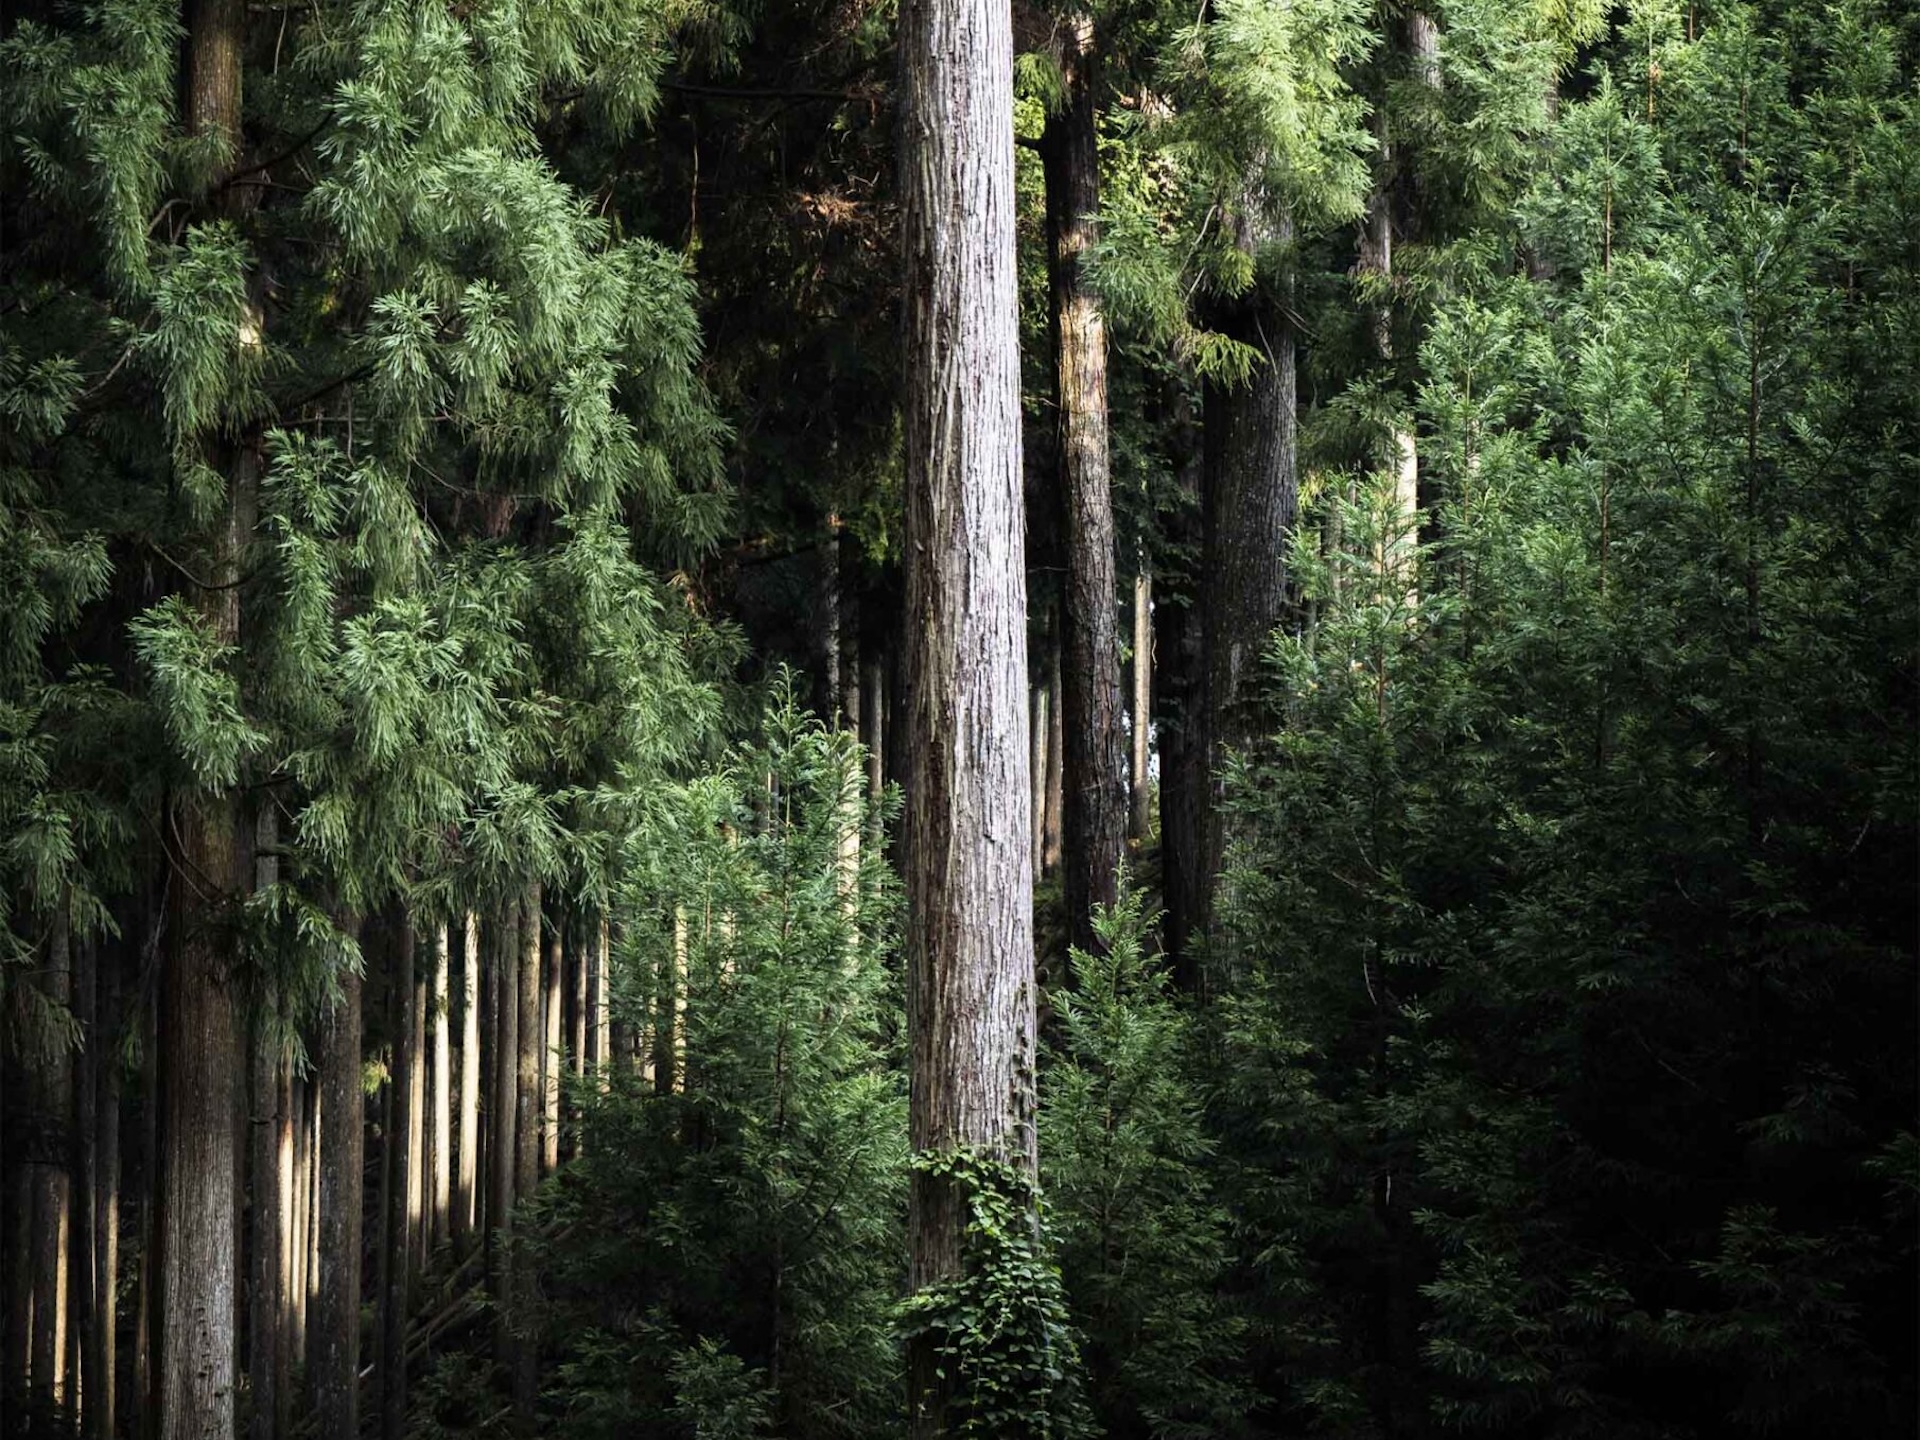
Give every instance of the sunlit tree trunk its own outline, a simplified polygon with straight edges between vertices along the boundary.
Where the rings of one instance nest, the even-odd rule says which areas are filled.
[[[1137,841],[1146,841],[1151,827],[1151,795],[1150,762],[1153,650],[1151,580],[1143,555],[1133,585],[1131,693],[1131,752],[1129,808],[1129,835]]]
[[[542,1076],[541,1143],[541,1174],[549,1173],[557,1167],[560,1152],[562,1073],[564,1066],[564,923],[562,909],[556,904],[552,926],[546,936],[540,1059]]]
[[[1010,10],[989,0],[907,0],[899,27],[906,326],[907,809],[905,823],[911,1146],[918,1152],[976,1149],[1032,1170],[1037,1162],[1032,1117],[1035,1012],[1028,753],[1023,723],[1027,699],[1026,604],[1014,212]],[[918,1290],[960,1272],[965,1200],[949,1181],[917,1172],[909,1197],[909,1284]],[[947,1392],[930,1340],[922,1336],[909,1347],[910,1430],[916,1438],[945,1435]]]

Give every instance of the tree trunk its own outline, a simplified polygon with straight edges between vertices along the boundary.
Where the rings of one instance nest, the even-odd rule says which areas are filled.
[[[392,1051],[389,1084],[389,1119],[386,1149],[385,1273],[379,1298],[382,1340],[381,1362],[382,1440],[402,1440],[406,1432],[406,1378],[405,1339],[408,1314],[410,1243],[418,1191],[411,1172],[414,1152],[412,1048],[418,987],[414,978],[415,946],[411,917],[401,910],[395,916],[389,1014]]]
[[[610,1001],[610,979],[611,957],[609,946],[610,931],[608,918],[604,909],[596,913],[592,921],[593,949],[593,1056],[599,1077],[599,1090],[606,1093],[612,1063]]]
[[[235,1121],[244,1085],[237,994],[240,979],[228,913],[249,888],[248,849],[239,792],[195,786],[172,795],[167,954],[160,996],[160,1184],[156,1236],[159,1253],[159,1423],[162,1440],[231,1440],[235,1430],[237,1170]],[[189,9],[186,67],[186,129],[195,137],[218,138],[231,165],[242,147],[242,53],[247,12],[243,0],[195,0]],[[227,454],[228,490],[225,507],[199,563],[208,584],[194,596],[201,617],[216,644],[237,648],[240,639],[242,559],[254,528],[259,457],[257,433],[232,446]],[[261,346],[263,322],[251,301],[237,343]],[[238,204],[237,191],[220,198],[228,208]]]
[[[435,925],[430,1014],[431,1051],[431,1218],[429,1251],[448,1239],[452,1204],[452,1132],[449,1013],[449,926],[442,920]]]
[[[564,1027],[564,924],[560,907],[556,905],[553,923],[546,937],[545,954],[542,1047],[541,1174],[551,1173],[558,1166],[560,1142]]]
[[[1209,770],[1203,835],[1201,926],[1209,925],[1228,838],[1219,778],[1226,753],[1243,746],[1253,733],[1253,681],[1260,659],[1286,613],[1286,550],[1297,512],[1295,339],[1285,309],[1261,284],[1218,316],[1218,327],[1262,354],[1247,385],[1210,382],[1206,389],[1203,495],[1203,631],[1206,660],[1206,751]],[[1247,253],[1284,236],[1285,229],[1254,214],[1240,217],[1238,243]],[[1201,994],[1209,990],[1209,976],[1200,976]]]
[[[918,1152],[976,1150],[1033,1171],[1038,1161],[1032,1122],[1035,1011],[1028,755],[1022,724],[1027,695],[1025,562],[1014,212],[1010,10],[987,0],[907,0],[900,21],[906,328],[907,807],[905,821],[911,1146]],[[909,1199],[910,1285],[917,1290],[960,1273],[965,1200],[951,1181],[917,1172]],[[915,1438],[943,1435],[949,1378],[938,1375],[932,1337],[919,1337],[909,1349],[910,1426]]]
[[[1133,595],[1131,718],[1131,752],[1129,834],[1135,841],[1144,842],[1149,836],[1151,825],[1150,757],[1153,653],[1151,579],[1142,554],[1134,582]]]
[[[1037,876],[1043,875],[1046,867],[1045,852],[1047,817],[1046,782],[1051,735],[1051,709],[1046,685],[1029,685],[1029,757],[1031,801],[1030,829],[1033,873]]]
[[[452,1198],[452,1225],[457,1256],[464,1258],[471,1250],[477,1226],[477,1193],[481,1071],[480,1066],[480,957],[480,918],[470,909],[465,915],[460,990],[461,1030],[457,1167]]]
[[[36,1037],[28,1067],[30,1120],[34,1144],[27,1157],[33,1212],[30,1270],[32,1316],[28,1357],[31,1407],[38,1424],[51,1424],[68,1406],[67,1344],[69,1257],[71,1235],[73,1132],[72,1058],[65,1037],[45,1031]],[[46,960],[39,974],[39,990],[48,1005],[68,1012],[73,1000],[73,947],[63,898],[46,943]]]
[[[116,1302],[119,1259],[120,1118],[121,1080],[120,1043],[122,1037],[121,952],[119,946],[102,957],[97,970],[96,1027],[91,1043],[95,1083],[95,1155],[92,1289],[94,1298],[84,1369],[87,1384],[86,1433],[93,1440],[111,1440],[115,1433],[117,1388]]]
[[[415,963],[407,1069],[411,1088],[407,1113],[408,1161],[405,1173],[408,1185],[408,1269],[410,1281],[417,1287],[426,1267],[429,1230],[428,1211],[429,1186],[428,1175],[427,1051],[426,1047],[428,992],[427,976]]]
[[[495,1028],[491,1065],[494,1083],[489,1157],[488,1217],[490,1254],[489,1265],[501,1317],[496,1330],[496,1357],[505,1365],[511,1356],[508,1320],[508,1242],[511,1230],[518,1151],[519,970],[522,951],[520,905],[514,901],[503,908],[491,951],[491,989]]]
[[[1159,748],[1160,854],[1164,913],[1162,943],[1177,984],[1190,994],[1198,988],[1198,938],[1206,886],[1202,865],[1202,835],[1207,775],[1204,729],[1205,684],[1199,582],[1190,576],[1161,577],[1154,613],[1154,639],[1157,663],[1153,676]],[[1198,549],[1201,480],[1191,418],[1184,399],[1175,399],[1175,421],[1188,442],[1176,448],[1187,457],[1176,473],[1181,502],[1169,507],[1162,521],[1171,553],[1192,553]]]
[[[1049,731],[1046,784],[1046,810],[1043,850],[1045,873],[1050,876],[1059,874],[1063,862],[1065,847],[1065,720],[1063,658],[1058,615],[1056,611],[1048,648]]]
[[[285,1311],[285,1214],[283,1207],[291,1179],[291,1130],[286,1108],[290,1098],[290,1075],[273,1031],[269,997],[257,998],[252,1069],[253,1111],[251,1133],[252,1209],[252,1257],[249,1304],[249,1377],[252,1410],[250,1434],[256,1440],[272,1440],[280,1432],[280,1386],[286,1377],[287,1358],[282,1321]],[[283,1167],[283,1137],[287,1164]]]
[[[568,957],[569,1013],[569,1039],[568,1070],[577,1088],[584,1080],[588,1046],[590,946],[587,942],[588,916],[580,910],[569,921],[567,927],[569,942],[565,948]],[[577,1104],[567,1106],[569,1155],[577,1158],[581,1152],[577,1110]]]
[[[1082,275],[1083,258],[1098,241],[1098,175],[1095,38],[1092,17],[1082,10],[1062,18],[1056,26],[1056,53],[1066,91],[1064,102],[1048,120],[1041,147],[1045,179],[1059,429],[1059,489],[1064,511],[1066,570],[1061,630],[1064,821],[1063,886],[1070,942],[1084,949],[1093,948],[1092,906],[1114,904],[1125,842],[1127,787],[1121,724],[1114,523],[1108,431],[1106,334],[1101,306]]]
[[[364,1120],[362,1077],[362,979],[349,968],[340,975],[341,1000],[321,1025],[318,1054],[321,1120],[318,1276],[310,1386],[319,1437],[358,1436]],[[348,917],[341,928],[357,943],[360,928],[356,917]]]
[[[101,1022],[98,1006],[100,957],[96,940],[84,936],[73,944],[73,1011],[82,1042],[70,1058],[72,1108],[69,1123],[75,1146],[76,1165],[70,1205],[72,1217],[68,1283],[67,1364],[70,1416],[74,1431],[81,1433],[94,1402],[98,1371],[93,1368],[94,1337],[100,1322],[96,1238],[99,1156],[96,1124]]]
[[[295,1295],[296,1304],[292,1334],[295,1344],[290,1353],[304,1373],[310,1366],[313,1341],[309,1325],[309,1315],[316,1301],[319,1269],[319,1180],[322,1161],[321,1151],[323,1115],[322,1096],[313,1083],[302,1081],[308,1111],[306,1159],[302,1189],[302,1283]]]
[[[538,1188],[543,1147],[540,1121],[546,1105],[542,1064],[541,984],[542,924],[541,888],[537,882],[529,887],[522,902],[520,950],[515,1001],[519,1012],[517,1065],[514,1188],[517,1198],[529,1197]],[[531,1429],[537,1397],[537,1339],[531,1332],[532,1308],[537,1298],[536,1277],[529,1256],[510,1246],[509,1304],[505,1313],[510,1332],[510,1372],[517,1423],[524,1429]]]

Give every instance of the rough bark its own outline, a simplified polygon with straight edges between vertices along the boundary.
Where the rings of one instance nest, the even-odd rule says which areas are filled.
[[[364,1128],[361,1055],[362,1051],[362,977],[348,969],[340,977],[341,999],[320,1026],[318,1054],[321,1118],[318,1287],[313,1325],[313,1358],[310,1374],[311,1397],[320,1437],[358,1435]],[[348,916],[341,924],[350,939],[358,940],[358,918]]]
[[[463,1257],[471,1251],[477,1224],[477,1194],[481,1067],[480,919],[476,912],[467,911],[464,924],[460,992],[461,1033],[457,1159],[452,1198],[452,1227],[457,1253]]]
[[[1115,539],[1108,429],[1106,333],[1101,305],[1082,274],[1084,259],[1098,240],[1098,178],[1095,35],[1091,15],[1077,10],[1056,22],[1055,48],[1065,89],[1065,100],[1047,122],[1041,145],[1045,182],[1058,424],[1058,488],[1064,512],[1065,566],[1061,634],[1064,815],[1063,888],[1071,943],[1093,948],[1092,906],[1113,904],[1125,844],[1127,789],[1121,716]]]
[[[158,1421],[161,1440],[231,1440],[235,1430],[237,1159],[235,1124],[245,1079],[238,1011],[238,964],[227,914],[249,887],[249,854],[238,792],[190,786],[172,796],[167,948],[160,995],[160,1181],[158,1201]],[[247,11],[243,0],[194,0],[189,9],[186,51],[186,128],[192,136],[218,138],[230,162],[242,149],[242,55]],[[222,449],[229,483],[225,509],[207,539],[199,569],[208,586],[193,594],[202,621],[218,644],[237,648],[240,637],[242,555],[252,535],[259,460],[257,434]],[[238,343],[261,344],[261,315],[251,304]],[[231,190],[220,199],[229,210],[240,202]]]
[[[414,1092],[411,1045],[418,988],[414,979],[415,949],[411,918],[402,913],[397,917],[389,1007],[392,1056],[389,1077],[389,1120],[386,1147],[384,1268],[379,1308],[382,1340],[380,1378],[383,1440],[404,1440],[407,1384],[404,1329],[408,1315],[410,1238],[417,1191],[411,1176]]]
[[[560,909],[556,905],[554,920],[546,937],[542,1018],[541,1071],[542,1076],[541,1143],[541,1174],[549,1173],[557,1167],[560,1153],[562,1074],[565,1063],[563,1048],[564,967],[563,922]]]
[[[1297,513],[1295,336],[1284,306],[1263,282],[1215,318],[1220,329],[1258,351],[1261,358],[1246,385],[1209,383],[1206,390],[1203,496],[1205,723],[1208,771],[1201,871],[1206,889],[1199,920],[1203,928],[1212,921],[1212,899],[1225,856],[1227,829],[1220,788],[1221,767],[1228,751],[1242,747],[1252,733],[1253,677],[1272,634],[1285,617],[1287,593],[1286,549]],[[1284,227],[1260,215],[1261,198],[1251,195],[1238,225],[1238,243],[1249,252],[1284,235]]]
[[[900,46],[906,319],[907,793],[905,824],[911,1142],[916,1152],[973,1149],[1034,1169],[1033,1093],[1034,993],[1028,755],[1022,723],[1027,696],[1026,613],[1014,215],[1010,11],[988,0],[910,0],[901,10]],[[916,1173],[909,1200],[910,1285],[918,1288],[952,1276],[961,1268],[963,1198],[944,1180]],[[909,1350],[910,1426],[916,1438],[945,1434],[945,1391],[929,1340],[920,1339]]]

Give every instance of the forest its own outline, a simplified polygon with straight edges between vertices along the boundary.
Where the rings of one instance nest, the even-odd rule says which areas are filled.
[[[1875,0],[9,0],[0,37],[0,1434],[44,1440],[1896,1440],[1920,1427],[1920,10]]]

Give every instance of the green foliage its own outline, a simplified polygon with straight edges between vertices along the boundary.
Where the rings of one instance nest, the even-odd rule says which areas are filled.
[[[1653,94],[1606,81],[1562,108],[1549,155],[1515,212],[1548,277],[1517,278],[1499,232],[1475,242],[1420,354],[1422,478],[1440,500],[1416,538],[1383,477],[1327,499],[1330,541],[1301,536],[1295,568],[1316,599],[1314,627],[1273,652],[1274,734],[1229,779],[1249,835],[1234,861],[1221,933],[1240,984],[1220,1010],[1223,1195],[1244,1219],[1256,1362],[1284,1368],[1291,1412],[1341,1434],[1392,1434],[1437,1421],[1480,1435],[1898,1434],[1913,1397],[1897,1357],[1912,1335],[1881,1179],[1910,1124],[1916,776],[1911,652],[1919,572],[1909,460],[1920,425],[1906,379],[1920,270],[1889,214],[1913,195],[1911,85],[1875,59],[1893,40],[1866,20],[1792,54],[1736,10],[1689,41],[1668,35]],[[1637,35],[1608,54],[1616,77],[1646,56]],[[1874,167],[1881,194],[1864,194],[1837,153]]]
[[[891,1316],[905,1232],[904,1082],[893,1064],[899,1024],[896,982],[886,963],[896,944],[897,885],[871,847],[852,848],[871,820],[861,752],[845,733],[827,730],[795,708],[790,677],[777,682],[758,734],[732,751],[715,771],[664,793],[620,860],[613,913],[617,934],[616,1011],[635,1027],[650,1076],[616,1069],[609,1094],[584,1096],[586,1152],[549,1202],[567,1237],[551,1254],[554,1332],[572,1360],[557,1391],[570,1434],[626,1434],[636,1413],[660,1436],[778,1434],[827,1437],[897,1435],[902,1388]]]
[[[1064,1440],[1099,1434],[1082,1393],[1078,1344],[1034,1180],[1018,1166],[969,1151],[923,1152],[914,1158],[915,1170],[958,1191],[968,1215],[960,1245],[962,1273],[922,1287],[903,1301],[900,1318],[906,1336],[930,1338],[950,1432],[967,1440],[997,1440],[1001,1437]]]
[[[1105,1434],[1196,1437],[1240,1434],[1252,1396],[1241,1379],[1243,1326],[1222,1296],[1231,1252],[1228,1216],[1212,1193],[1217,1149],[1205,1123],[1194,1020],[1174,996],[1163,962],[1144,951],[1150,924],[1140,891],[1128,890],[1114,909],[1095,912],[1098,952],[1071,951],[1072,984],[1055,995],[1057,1033],[1043,1071],[1041,1129],[1043,1168],[1059,1265],[1087,1367],[1089,1400]]]

